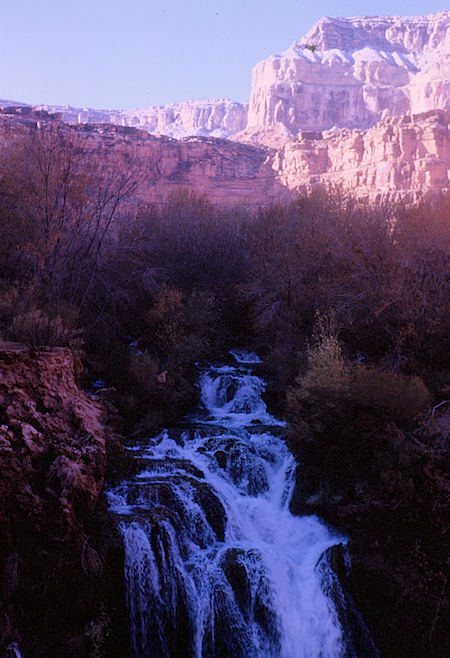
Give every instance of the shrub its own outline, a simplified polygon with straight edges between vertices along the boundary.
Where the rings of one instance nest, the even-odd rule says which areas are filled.
[[[188,367],[200,359],[207,358],[209,352],[213,346],[221,341],[224,331],[221,327],[220,312],[214,294],[208,291],[195,289],[188,294],[184,294],[180,289],[164,286],[159,292],[152,307],[145,315],[145,320],[147,332],[145,341],[153,349],[157,348],[158,352],[166,367],[171,364],[183,364]]]
[[[127,370],[122,383],[122,389],[117,401],[121,410],[135,425],[136,430],[148,432],[153,431],[158,427],[172,424],[194,404],[198,395],[197,390],[192,383],[190,378],[186,378],[182,372],[180,366],[176,364],[161,372],[162,367],[156,357],[147,351],[130,355]]]
[[[186,322],[183,311],[184,307],[184,294],[178,289],[165,286],[159,291],[152,308],[147,314],[146,319],[148,328],[153,334],[156,340],[156,344],[162,354],[170,354],[179,340],[186,333]]]
[[[423,381],[418,376],[407,376],[392,372],[380,372],[365,365],[357,365],[353,371],[351,390],[351,397],[353,404],[369,409],[388,419],[405,422],[415,417],[429,403],[431,396]]]
[[[0,334],[9,337],[10,327],[14,317],[19,314],[36,307],[36,293],[33,284],[24,284],[12,282],[5,278],[0,278]]]
[[[305,398],[323,395],[341,396],[347,393],[349,385],[349,372],[344,359],[341,346],[338,340],[335,336],[324,336],[317,345],[308,347],[307,352],[307,369],[306,374],[296,380],[300,387],[300,395]]]
[[[105,612],[102,605],[101,607],[99,616],[95,619],[91,621],[87,630],[86,635],[88,646],[89,655],[92,658],[103,658],[105,655],[105,643],[111,632],[111,619]]]
[[[21,313],[15,316],[7,330],[7,336],[16,341],[23,343],[31,348],[38,348],[50,346],[59,346],[80,347],[81,343],[80,335],[80,331],[72,328],[67,328],[60,316],[51,318],[45,313],[39,309]]]
[[[130,358],[128,375],[129,384],[132,391],[138,398],[147,400],[157,395],[158,386],[158,382],[157,378],[160,371],[160,367],[155,357],[148,352],[132,354]]]
[[[296,383],[298,387],[297,394],[300,399],[323,398],[327,396],[336,397],[346,396],[349,388],[350,374],[343,355],[341,345],[336,335],[336,331],[334,315],[331,313],[326,316],[317,315],[312,340],[308,345],[306,351],[307,368],[305,373],[296,378]]]

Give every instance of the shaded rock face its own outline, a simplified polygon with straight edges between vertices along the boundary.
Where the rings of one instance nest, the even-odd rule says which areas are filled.
[[[166,137],[156,137],[136,128],[116,126],[109,124],[86,124],[70,126],[50,116],[42,117],[35,112],[31,115],[18,113],[0,114],[0,151],[3,142],[5,149],[17,135],[31,133],[39,130],[56,132],[63,138],[79,137],[83,148],[96,154],[107,164],[112,164],[118,170],[128,170],[130,165],[143,174],[142,181],[136,194],[136,200],[151,203],[163,203],[171,193],[181,189],[194,190],[198,193],[207,195],[213,203],[230,206],[239,203],[254,205],[278,200],[289,197],[290,193],[276,178],[272,169],[270,158],[271,151],[266,147],[235,143],[224,139],[204,137],[195,137],[176,140]]]
[[[317,567],[323,578],[322,583],[327,594],[331,599],[336,607],[345,637],[347,650],[346,655],[351,656],[364,656],[364,658],[377,658],[381,655],[375,646],[365,622],[356,607],[351,594],[351,558],[346,546],[339,544],[328,549],[324,552],[319,561]]]
[[[294,137],[299,130],[325,130],[333,127],[366,128],[375,125],[384,115],[393,116],[439,109],[450,109],[450,12],[441,12],[435,15],[403,18],[394,17],[325,18],[319,21],[301,41],[279,55],[274,55],[254,67],[246,130],[236,138],[249,139],[256,135],[259,140],[274,145],[273,127],[281,124],[290,136]]]
[[[16,642],[25,656],[95,656],[95,645],[105,644],[111,623],[110,606],[121,607],[122,548],[101,496],[105,473],[107,436],[100,404],[78,389],[74,376],[81,365],[69,349],[56,348],[49,352],[36,352],[12,345],[0,347],[0,535],[0,656],[7,655],[8,648]]]

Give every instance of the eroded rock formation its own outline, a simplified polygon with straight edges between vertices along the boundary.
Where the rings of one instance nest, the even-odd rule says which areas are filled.
[[[104,428],[101,421],[102,410],[99,405],[76,387],[74,373],[77,363],[71,350],[57,349],[51,352],[34,353],[24,348],[17,347],[0,352],[0,405],[3,417],[0,432],[4,458],[15,460],[20,456],[18,463],[20,477],[13,480],[21,493],[21,500],[28,509],[27,513],[45,523],[45,500],[36,495],[24,476],[34,463],[48,453],[51,446],[55,450],[54,459],[47,467],[47,493],[58,495],[58,526],[63,539],[73,531],[75,515],[74,500],[87,511],[91,510],[102,490],[105,467],[105,445]],[[2,491],[0,521],[6,522],[5,513],[13,511],[7,507],[9,492]],[[5,487],[6,483],[3,476],[0,486]],[[9,473],[8,469],[1,469],[5,476]],[[21,510],[15,507],[15,513],[20,514]]]
[[[300,131],[298,139],[289,141],[276,152],[273,161],[273,167],[280,181],[291,190],[310,189],[315,186],[338,185],[351,190],[355,194],[372,198],[378,197],[409,196],[411,200],[426,191],[436,193],[450,188],[448,173],[450,165],[450,145],[449,132],[450,112],[440,111],[431,111],[423,114],[384,119],[368,130],[355,130],[345,129],[311,133]]]
[[[370,128],[383,118],[439,110],[450,110],[450,11],[444,11],[427,16],[385,17],[323,18],[298,42],[279,55],[273,55],[256,65],[253,71],[249,105],[226,99],[182,102],[164,106],[151,106],[134,110],[102,110],[64,106],[39,105],[35,108],[60,113],[64,121],[75,123],[108,123],[139,128],[155,135],[167,135],[178,139],[189,136],[232,137],[237,141],[253,142],[278,147],[297,135],[299,130],[325,130],[333,128]],[[11,101],[0,101],[0,106],[11,105]]]
[[[279,141],[280,125],[286,137],[295,136],[299,130],[322,130],[334,127],[361,128],[371,127],[383,117],[415,113],[438,109],[450,109],[450,12],[441,12],[435,15],[408,18],[388,17],[322,18],[299,43],[295,43],[282,54],[272,56],[255,66],[253,73],[247,128],[236,139],[253,139],[274,145],[273,129],[278,126],[277,136]]]
[[[109,124],[84,124],[70,126],[60,121],[57,115],[50,115],[44,111],[33,111],[29,108],[0,112],[0,147],[10,148],[16,136],[37,131],[55,131],[63,138],[80,137],[82,147],[98,155],[105,164],[113,164],[116,169],[135,167],[144,175],[135,200],[161,204],[172,192],[185,189],[207,194],[212,202],[229,206],[239,203],[253,205],[275,201],[289,196],[289,192],[277,179],[271,165],[271,150],[266,147],[236,143],[223,139],[203,137],[194,137],[177,140],[167,137],[156,137],[136,128],[116,126]]]
[[[107,445],[114,441],[113,430],[106,425],[102,406],[77,387],[75,376],[81,365],[70,350],[61,348],[38,352],[13,344],[0,344],[0,656],[8,655],[15,642],[26,656],[91,656],[105,640],[111,624],[107,602],[116,587],[115,605],[121,607],[121,549],[113,525],[103,507],[101,500],[107,457]],[[108,583],[112,569],[116,571],[116,583]]]
[[[411,200],[429,192],[434,194],[450,189],[449,173],[450,165],[449,111],[436,111],[383,119],[370,129],[338,129],[326,131],[299,131],[297,138],[288,141],[277,150],[219,139],[197,137],[180,140],[152,136],[139,129],[102,124],[67,126],[56,117],[41,111],[36,113],[26,108],[25,112],[9,114],[4,110],[0,117],[0,144],[7,148],[16,135],[37,130],[55,130],[65,137],[79,136],[84,148],[100,156],[100,161],[113,164],[115,168],[128,167],[131,161],[144,175],[134,200],[138,202],[163,203],[172,192],[184,189],[206,194],[212,202],[225,206],[241,203],[251,206],[285,200],[294,193],[320,186],[342,186],[357,195],[371,198],[407,196]]]
[[[182,138],[188,136],[207,136],[225,138],[244,129],[246,125],[248,105],[227,99],[217,99],[219,100],[189,101],[161,106],[151,106],[134,110],[102,110],[64,106],[38,105],[37,109],[61,113],[64,121],[74,123],[111,123],[117,125],[136,127],[156,135],[165,135],[176,138]]]
[[[448,189],[449,153],[448,124],[450,108],[450,11],[443,11],[437,14],[419,17],[383,17],[323,18],[297,43],[280,55],[274,55],[255,66],[249,107],[229,100],[187,102],[132,111],[96,110],[43,106],[22,109],[6,108],[3,112],[15,113],[14,120],[1,116],[0,133],[14,133],[19,123],[45,128],[58,117],[78,124],[73,127],[93,150],[108,158],[132,158],[145,166],[146,176],[140,191],[140,199],[161,204],[173,190],[183,187],[207,194],[214,203],[231,205],[237,203],[256,205],[286,198],[290,191],[330,184],[349,187],[358,194],[371,197],[401,193],[414,197],[421,193]],[[52,116],[45,109],[57,111]]]

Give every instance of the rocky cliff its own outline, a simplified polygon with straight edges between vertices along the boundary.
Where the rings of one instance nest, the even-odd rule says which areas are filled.
[[[325,131],[299,131],[298,136],[276,149],[213,138],[197,137],[176,140],[166,137],[155,137],[140,129],[103,124],[84,124],[69,126],[61,122],[58,116],[25,108],[0,112],[0,143],[6,147],[17,134],[39,130],[57,131],[63,138],[79,138],[83,147],[100,157],[100,161],[113,164],[116,170],[129,169],[132,162],[142,179],[133,201],[160,204],[172,193],[181,189],[206,194],[212,202],[225,206],[241,203],[252,206],[285,200],[298,191],[307,191],[316,186],[343,186],[354,194],[372,199],[405,196],[412,200],[427,192],[435,194],[450,189],[450,141],[449,134],[450,112],[442,110],[397,117],[385,117],[369,129],[337,129]]]
[[[422,114],[383,119],[368,130],[346,129],[317,132],[300,131],[298,138],[289,141],[277,151],[273,159],[273,168],[280,182],[291,190],[308,190],[315,186],[339,185],[350,190],[357,195],[371,198],[407,196],[412,200],[425,191],[436,193],[450,189],[449,173],[450,167],[450,141],[449,134],[450,112],[442,111],[432,111]]]
[[[136,194],[136,200],[151,203],[162,203],[170,194],[181,188],[207,194],[211,201],[223,205],[232,205],[239,203],[254,205],[278,200],[289,196],[289,191],[278,181],[271,164],[271,150],[266,147],[236,143],[229,140],[205,137],[195,137],[178,140],[167,137],[157,137],[137,128],[117,126],[109,124],[82,124],[70,126],[60,121],[58,115],[52,115],[42,110],[37,111],[30,108],[15,108],[0,111],[0,143],[6,148],[17,135],[39,130],[56,132],[64,139],[79,138],[81,147],[98,155],[105,164],[113,164],[116,169],[135,167],[143,179]]]
[[[26,656],[93,656],[106,639],[111,622],[108,600],[114,599],[113,607],[121,607],[121,547],[101,499],[109,444],[114,442],[112,428],[105,423],[105,408],[79,389],[75,379],[81,365],[69,349],[55,348],[50,351],[37,352],[18,345],[2,343],[0,347],[0,556],[0,656],[14,656],[14,645]],[[111,568],[115,573],[115,584],[110,582]]]
[[[446,11],[434,15],[404,18],[392,17],[322,18],[299,43],[295,43],[282,54],[272,56],[254,67],[247,127],[236,139],[254,139],[274,144],[274,128],[278,127],[275,136],[275,145],[302,130],[322,130],[334,127],[361,128],[371,127],[383,117],[422,112],[437,109],[450,109],[450,12]]]
[[[100,110],[62,106],[39,105],[37,109],[60,113],[64,121],[75,123],[111,123],[116,125],[136,127],[156,135],[167,135],[178,139],[189,136],[233,137],[236,141],[255,142],[277,147],[296,136],[299,130],[325,130],[333,127],[350,128],[370,128],[383,118],[450,108],[450,11],[443,11],[435,15],[406,17],[383,17],[323,18],[301,39],[281,54],[272,56],[256,65],[253,72],[249,105],[225,99],[187,102],[129,110]],[[0,106],[7,106],[11,101],[0,101]]]
[[[74,123],[111,123],[116,125],[136,127],[155,135],[165,135],[176,138],[182,138],[188,136],[208,136],[225,138],[244,129],[246,125],[248,105],[225,99],[217,100],[193,101],[171,104],[164,106],[151,106],[134,110],[102,110],[64,106],[38,105],[35,109],[41,109],[51,112],[57,112],[61,114],[64,121]]]

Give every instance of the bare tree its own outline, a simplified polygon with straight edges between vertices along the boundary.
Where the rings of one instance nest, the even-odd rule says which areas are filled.
[[[0,198],[2,234],[8,234],[7,262],[10,269],[20,270],[21,275],[37,282],[53,301],[60,302],[63,298],[71,304],[82,306],[89,295],[95,278],[106,239],[110,235],[114,220],[127,200],[136,190],[144,175],[143,171],[128,158],[123,157],[119,164],[101,158],[76,132],[58,126],[35,131],[28,135],[17,137],[3,145],[0,169]]]

